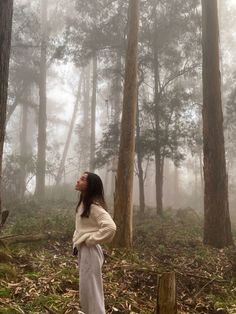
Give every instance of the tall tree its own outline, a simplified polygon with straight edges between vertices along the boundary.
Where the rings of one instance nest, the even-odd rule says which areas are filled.
[[[47,67],[47,39],[48,35],[47,24],[47,8],[48,4],[47,0],[41,0],[41,45],[40,66],[39,89],[39,102],[38,125],[38,150],[37,161],[36,182],[36,186],[35,193],[36,197],[43,199],[45,194],[45,183],[46,161],[46,133],[47,119],[46,108],[47,104],[46,93],[46,79],[47,73],[46,75]]]
[[[96,126],[96,112],[97,92],[97,57],[96,52],[94,52],[93,59],[93,83],[92,92],[91,111],[91,129],[90,148],[90,171],[93,172],[95,167],[95,154]]]
[[[28,153],[27,144],[27,139],[28,119],[28,106],[29,90],[28,92],[27,90],[26,95],[27,98],[25,103],[22,103],[21,112],[21,123],[20,142],[20,189],[19,194],[20,199],[23,199],[26,188],[26,162]]]
[[[144,174],[142,165],[143,159],[143,152],[141,148],[142,143],[140,139],[141,135],[141,129],[139,120],[140,118],[140,112],[138,100],[138,94],[137,96],[137,106],[136,111],[137,109],[136,116],[136,143],[137,163],[138,172],[139,190],[139,201],[140,213],[143,217],[144,216],[145,206],[145,201],[144,182]]]
[[[1,0],[0,5],[0,192],[1,193],[2,164],[3,150],[5,134],[6,113],[7,101],[8,80],[9,72],[9,62],[10,56],[11,38],[12,24],[13,4],[13,0]],[[2,209],[2,199],[0,194],[0,226],[3,224]]]
[[[84,171],[89,168],[89,164],[90,160],[89,161],[90,153],[90,133],[91,129],[90,124],[91,124],[90,113],[91,104],[90,103],[90,74],[91,70],[90,63],[85,67],[84,72],[82,94],[83,92],[83,99],[81,109],[81,116],[82,114],[81,120],[79,124],[76,129],[76,131],[78,134],[78,138],[79,140],[77,152],[78,160],[78,167],[79,171]]]
[[[63,172],[65,168],[65,165],[66,159],[71,141],[72,135],[77,114],[78,110],[78,105],[81,93],[81,89],[83,77],[83,76],[82,72],[80,75],[80,79],[79,79],[77,92],[72,116],[68,132],[65,145],[64,148],[61,161],[59,167],[55,182],[57,186],[60,182],[62,178]]]
[[[139,0],[129,0],[128,32],[126,58],[125,73],[124,92],[122,116],[120,141],[118,165],[117,176],[114,200],[114,219],[118,228],[116,235],[113,241],[114,246],[123,247],[130,247],[132,244],[132,197],[133,185],[134,165],[135,143],[135,125],[136,115],[137,93],[137,59],[138,37],[139,11]]]
[[[204,243],[219,248],[232,244],[232,238],[229,211],[228,198],[228,189],[225,156],[223,125],[223,119],[221,97],[221,82],[219,60],[219,28],[218,21],[217,0],[207,1],[209,0],[202,0],[202,34],[203,56],[203,140],[204,162],[204,178],[205,182],[204,201],[204,209],[205,213],[204,226]]]
[[[159,71],[159,65],[158,46],[157,37],[158,33],[157,24],[157,7],[158,1],[156,1],[153,10],[154,21],[153,44],[153,54],[154,76],[154,91],[155,89],[154,96],[154,109],[155,131],[155,153],[154,151],[155,159],[155,173],[156,195],[156,208],[157,214],[162,215],[163,209],[163,204],[162,200],[163,190],[162,192],[163,184],[163,178],[164,160],[161,155],[160,134],[160,97],[159,84],[160,80]]]

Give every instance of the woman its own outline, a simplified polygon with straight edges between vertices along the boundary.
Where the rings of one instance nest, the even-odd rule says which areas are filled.
[[[79,202],[76,211],[76,227],[73,238],[73,251],[74,255],[78,255],[79,266],[80,270],[80,278],[79,282],[80,300],[82,311],[86,314],[105,314],[104,298],[102,276],[102,265],[104,261],[103,253],[100,244],[107,243],[111,241],[115,234],[116,226],[111,217],[106,210],[106,204],[104,198],[103,184],[99,176],[93,173],[85,172],[77,182],[75,189],[81,192]]]

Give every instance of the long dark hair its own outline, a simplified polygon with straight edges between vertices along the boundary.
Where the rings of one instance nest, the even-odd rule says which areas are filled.
[[[101,179],[97,174],[89,172],[83,172],[88,175],[87,176],[87,188],[85,192],[80,194],[80,198],[77,206],[76,211],[77,212],[80,205],[83,201],[83,211],[81,215],[81,217],[86,217],[88,218],[90,214],[90,208],[91,204],[97,204],[101,206],[107,211],[107,207],[104,196],[104,191],[103,184]]]

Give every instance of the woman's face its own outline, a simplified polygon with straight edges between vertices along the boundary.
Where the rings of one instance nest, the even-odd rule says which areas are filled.
[[[88,185],[88,181],[87,180],[88,174],[86,173],[84,173],[79,179],[76,184],[75,189],[76,190],[82,192],[86,191]]]

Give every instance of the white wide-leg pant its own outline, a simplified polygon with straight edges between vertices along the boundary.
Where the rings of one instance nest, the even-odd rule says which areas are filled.
[[[102,266],[104,261],[104,257],[101,246],[97,245],[89,247],[84,244],[81,244],[79,252],[79,276],[80,274],[79,282],[79,286],[80,302],[82,310],[85,314],[105,314],[104,297],[102,275]]]

